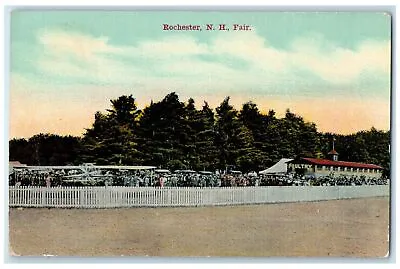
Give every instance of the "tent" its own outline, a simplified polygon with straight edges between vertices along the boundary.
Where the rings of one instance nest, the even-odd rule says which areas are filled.
[[[259,174],[283,174],[287,172],[287,165],[286,163],[293,160],[294,159],[283,158],[282,159],[272,166],[264,170],[259,172]]]

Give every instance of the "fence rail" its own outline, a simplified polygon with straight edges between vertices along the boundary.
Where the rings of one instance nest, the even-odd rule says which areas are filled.
[[[375,185],[371,186],[298,186],[278,187],[274,186],[264,187],[237,187],[215,188],[182,188],[120,187],[53,187],[49,188],[43,187],[9,187],[9,207],[53,207],[76,208],[105,208],[128,207],[158,207],[181,206],[207,206],[253,204],[312,201],[341,199],[384,196],[389,196],[390,192],[388,185]]]

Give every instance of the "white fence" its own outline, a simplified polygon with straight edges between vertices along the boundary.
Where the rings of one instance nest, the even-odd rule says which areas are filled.
[[[9,206],[16,207],[56,207],[79,208],[102,208],[125,207],[155,207],[178,206],[193,206],[254,204],[311,201],[386,196],[390,195],[389,185],[374,185],[372,186],[297,186],[278,187],[274,186],[264,187],[237,187],[215,188],[176,188],[126,187],[53,187],[49,188],[43,187],[9,187]]]

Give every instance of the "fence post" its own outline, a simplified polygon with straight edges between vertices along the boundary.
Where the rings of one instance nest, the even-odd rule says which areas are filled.
[[[47,191],[46,188],[42,187],[41,189],[42,201],[42,207],[45,207],[46,206],[46,202],[47,196],[46,198],[47,194],[46,196]]]
[[[82,207],[83,205],[84,193],[84,189],[82,187],[78,187],[78,192],[79,202],[78,207]]]
[[[167,187],[166,191],[167,189],[166,197],[167,195],[167,205],[170,206],[172,205],[171,196],[171,187]]]

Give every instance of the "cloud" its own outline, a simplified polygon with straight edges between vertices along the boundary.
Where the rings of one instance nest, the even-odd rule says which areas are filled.
[[[42,30],[38,35],[38,40],[46,49],[46,51],[55,55],[60,54],[72,54],[82,59],[91,60],[96,55],[94,54],[103,53],[118,52],[118,48],[113,47],[108,44],[108,38],[103,36],[99,37],[94,37],[74,32],[68,32],[53,30]]]
[[[38,39],[43,48],[43,54],[39,56],[37,66],[42,72],[50,75],[74,77],[88,80],[94,83],[103,83],[126,84],[138,82],[151,85],[162,77],[170,77],[170,87],[176,82],[189,77],[198,76],[197,82],[201,83],[207,81],[212,83],[221,80],[225,80],[228,87],[233,83],[261,89],[266,86],[294,87],[293,82],[304,80],[304,75],[308,73],[309,79],[313,77],[332,85],[350,85],[360,79],[363,72],[370,72],[387,77],[390,73],[390,42],[366,41],[361,43],[357,49],[352,50],[335,46],[319,36],[312,38],[300,38],[294,41],[288,50],[277,49],[269,45],[266,39],[258,35],[255,31],[243,33],[222,33],[217,35],[207,43],[201,42],[190,36],[177,35],[159,40],[147,40],[134,44],[119,46],[110,44],[108,37],[95,37],[79,33],[72,33],[55,30],[40,32]]]
[[[252,64],[253,68],[261,71],[276,72],[274,71],[283,72],[287,66],[288,58],[288,52],[278,50],[268,45],[266,40],[258,35],[254,32],[248,32],[242,33],[236,32],[228,35],[219,35],[212,43],[211,52],[212,52],[218,55],[226,55],[239,58]]]
[[[132,74],[139,74],[139,69],[132,65],[128,65],[116,60],[111,59],[106,56],[116,54],[123,53],[124,48],[115,47],[108,44],[108,38],[104,37],[97,38],[77,33],[70,33],[52,30],[54,31],[43,31],[38,36],[38,40],[43,52],[38,55],[36,67],[43,77],[47,75],[49,80],[56,79],[68,79],[73,82],[75,79],[81,83],[87,82],[96,84],[109,83],[115,84],[122,83],[128,78],[132,78]]]
[[[383,118],[390,119],[388,113],[390,86],[390,53],[391,49],[389,41],[366,40],[353,49],[338,46],[330,42],[320,35],[313,35],[296,39],[285,49],[273,47],[267,39],[254,32],[221,33],[210,36],[208,42],[198,40],[195,37],[181,34],[155,40],[148,39],[136,43],[119,45],[112,43],[108,36],[93,36],[82,33],[51,29],[38,32],[35,53],[30,54],[30,63],[36,68],[32,74],[22,73],[12,71],[12,80],[23,83],[11,84],[12,117],[13,131],[23,127],[25,114],[24,109],[34,100],[45,103],[40,109],[46,110],[46,100],[54,104],[47,109],[55,109],[61,119],[63,114],[58,108],[73,107],[73,111],[68,110],[73,120],[67,122],[75,127],[74,120],[79,122],[80,129],[87,124],[96,109],[102,110],[108,107],[108,100],[123,94],[134,94],[143,105],[152,100],[160,100],[167,92],[176,91],[183,99],[193,96],[200,103],[204,100],[210,101],[215,107],[226,95],[230,95],[237,106],[250,99],[267,109],[296,107],[305,115],[327,129],[324,119],[337,117],[334,111],[348,111],[336,114],[352,123],[361,122],[359,117],[348,112],[352,109],[359,110],[361,115],[368,115],[368,124],[375,122],[389,124]],[[80,99],[92,104],[90,111],[85,112],[85,122],[78,120],[79,114],[74,111],[83,111],[78,104]],[[38,112],[35,118],[36,126],[50,124],[50,117]],[[324,110],[324,101],[328,97],[342,101],[330,104],[338,110]],[[301,103],[302,98],[319,100],[307,103]],[[41,79],[41,84],[35,86],[35,79]],[[351,105],[355,99],[360,99],[355,107]],[[371,107],[380,107],[374,112],[369,112]],[[366,99],[367,108],[361,105]],[[42,124],[40,118],[47,119]],[[63,106],[63,97],[67,105]],[[13,51],[14,55],[19,51]]]
[[[350,83],[358,79],[363,72],[369,72],[373,73],[377,72],[381,75],[390,75],[390,52],[391,50],[389,41],[379,41],[367,40],[360,44],[354,51],[346,48],[336,47],[319,38],[297,39],[293,45],[294,50],[291,54],[293,61],[297,67],[310,71],[329,83],[336,84]]]
[[[193,56],[205,54],[209,53],[209,49],[207,45],[199,43],[195,39],[188,36],[170,36],[161,40],[148,40],[142,42],[135,48],[126,49],[125,53],[126,52],[133,54],[140,57],[166,59],[175,57],[188,56]]]

